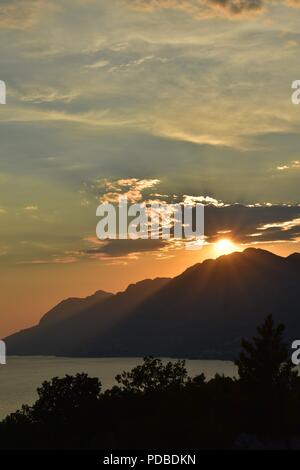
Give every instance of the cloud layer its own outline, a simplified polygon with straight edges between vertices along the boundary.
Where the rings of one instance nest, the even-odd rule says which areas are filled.
[[[298,78],[299,16],[298,0],[286,2],[217,0],[182,1],[70,0],[0,0],[0,11],[2,80],[7,83],[7,106],[1,107],[0,120],[1,158],[0,167],[0,240],[5,249],[1,261],[8,264],[34,261],[71,262],[91,256],[89,243],[83,240],[94,235],[96,223],[95,211],[100,200],[115,200],[121,192],[132,202],[146,200],[196,200],[207,204],[207,242],[211,243],[220,232],[230,230],[238,242],[247,243],[286,240],[296,243],[298,214],[289,209],[299,204],[299,144],[300,116],[299,107],[291,105],[291,82]],[[117,250],[108,244],[100,248],[109,253]],[[269,217],[266,202],[277,208]],[[247,230],[237,229],[239,216]],[[149,246],[151,252],[167,247]],[[281,209],[287,215],[277,221]],[[288,224],[282,227],[273,225],[278,222]],[[262,208],[248,206],[259,202]],[[134,247],[127,251],[134,257]]]
[[[43,8],[49,6],[49,2],[46,0],[0,0],[0,28],[9,29],[27,29],[32,27],[38,20]]]
[[[189,14],[198,19],[204,19],[216,16],[224,16],[232,19],[235,18],[250,18],[259,14],[266,10],[266,6],[270,3],[270,0],[134,0],[130,2],[130,6],[140,11],[148,12],[152,12],[158,9],[167,10],[175,10]],[[282,3],[287,6],[299,8],[299,0],[284,0]]]

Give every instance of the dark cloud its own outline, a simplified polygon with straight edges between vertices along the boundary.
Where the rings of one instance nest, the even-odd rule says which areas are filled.
[[[125,0],[130,2],[130,6],[143,11],[150,12],[157,9],[171,9],[185,12],[195,17],[204,18],[214,16],[224,15],[229,17],[248,16],[252,16],[263,11],[265,6],[271,2],[268,0]],[[296,8],[300,8],[300,0],[282,0],[283,4],[289,7]]]
[[[296,205],[292,206],[280,205],[249,206],[237,204],[220,207],[210,204],[205,207],[205,234],[207,243],[213,243],[221,238],[228,237],[236,243],[249,245],[262,243],[291,242],[300,241],[300,206]],[[110,240],[103,242],[99,242],[99,245],[83,250],[80,254],[95,258],[99,257],[108,258],[125,257],[130,255],[148,252],[157,252],[162,249],[167,250],[173,248],[173,245],[163,240],[139,239],[137,240]]]
[[[82,254],[91,255],[102,255],[110,257],[121,257],[126,256],[130,254],[146,252],[157,251],[165,246],[166,242],[162,240],[146,240],[138,239],[136,240],[110,240],[96,247],[84,250]]]
[[[208,0],[208,3],[215,7],[219,7],[227,11],[233,15],[238,15],[247,12],[257,12],[263,9],[263,0]]]
[[[264,4],[263,0],[135,0],[134,2],[130,1],[130,5],[138,9],[145,11],[152,11],[159,8],[162,9],[172,9],[182,11],[196,17],[203,18],[213,16],[218,16],[221,14],[228,16],[251,15],[258,13],[263,10]]]
[[[237,204],[225,207],[218,207],[210,206],[205,209],[205,233],[210,243],[220,237],[220,232],[232,231],[229,236],[239,243],[259,243],[283,241],[295,241],[300,235],[300,206],[297,205],[293,206],[277,205],[271,206],[251,207]]]

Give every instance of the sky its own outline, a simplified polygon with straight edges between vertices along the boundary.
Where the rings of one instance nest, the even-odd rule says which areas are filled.
[[[63,298],[88,295],[99,289],[115,292],[140,279],[176,275],[195,262],[219,255],[215,243],[225,237],[233,242],[236,250],[251,246],[265,248],[284,256],[299,250],[300,238],[299,178],[300,174],[300,107],[291,103],[292,82],[300,78],[299,56],[300,44],[300,0],[219,0],[0,0],[0,80],[6,81],[7,103],[0,108],[0,337],[33,324],[51,307]],[[173,244],[112,241],[100,244],[96,237],[96,209],[100,201],[125,193],[131,202],[154,200],[170,202],[199,201],[205,204],[206,244],[201,250],[188,251]]]

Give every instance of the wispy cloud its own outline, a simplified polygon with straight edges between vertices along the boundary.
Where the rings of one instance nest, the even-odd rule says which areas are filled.
[[[281,229],[283,231],[287,231],[295,227],[298,227],[300,231],[300,218],[296,218],[294,219],[281,222],[275,222],[262,225],[258,227],[258,230],[267,230],[275,228]]]
[[[291,163],[277,166],[277,170],[279,171],[283,171],[293,169],[300,169],[300,161],[298,160],[296,160],[292,162]]]
[[[65,93],[56,89],[51,88],[47,88],[42,90],[37,90],[36,88],[33,90],[28,92],[27,90],[18,93],[20,100],[24,102],[35,103],[39,104],[40,103],[53,103],[57,102],[68,103],[72,102],[78,95],[78,93],[74,91]]]
[[[28,205],[24,207],[24,211],[33,212],[31,211],[36,211],[38,210],[38,206],[36,205]]]
[[[85,66],[88,69],[97,69],[105,67],[111,63],[107,60],[100,60],[96,62]]]

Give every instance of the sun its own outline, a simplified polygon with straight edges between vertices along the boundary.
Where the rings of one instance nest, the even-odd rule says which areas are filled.
[[[215,243],[214,248],[217,254],[218,255],[222,255],[229,254],[237,250],[237,246],[229,239],[220,239]]]

